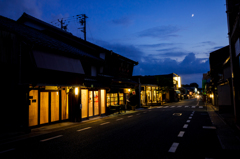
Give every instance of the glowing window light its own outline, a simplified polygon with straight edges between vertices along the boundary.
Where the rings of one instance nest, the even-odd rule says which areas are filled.
[[[77,86],[76,88],[75,86],[75,95],[78,95],[78,91],[79,91]]]

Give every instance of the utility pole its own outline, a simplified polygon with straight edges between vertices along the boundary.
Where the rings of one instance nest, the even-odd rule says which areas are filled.
[[[84,27],[83,28],[79,28],[79,29],[83,29],[81,30],[84,34],[84,39],[86,42],[86,18],[88,18],[85,14],[81,14],[81,18],[80,16],[79,19],[80,24]],[[79,16],[79,15],[78,14],[78,16]]]

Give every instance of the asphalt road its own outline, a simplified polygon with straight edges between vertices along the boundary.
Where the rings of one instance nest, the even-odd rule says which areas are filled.
[[[200,105],[196,98],[173,103],[171,103],[167,106],[161,106],[150,109],[144,109],[134,112],[136,113],[107,117],[89,122],[83,123],[75,127],[64,129],[51,133],[36,137],[31,138],[6,145],[5,151],[0,152],[0,158],[30,158],[34,159],[39,158],[79,158],[83,159],[92,158],[112,158],[132,158],[163,158],[167,159],[174,158],[221,158],[221,146],[217,137],[214,127],[202,127],[205,126],[212,126],[210,118],[206,111],[206,107]]]

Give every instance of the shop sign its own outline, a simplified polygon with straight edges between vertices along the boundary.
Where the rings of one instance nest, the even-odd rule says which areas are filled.
[[[56,86],[45,86],[45,90],[58,90],[58,87]]]

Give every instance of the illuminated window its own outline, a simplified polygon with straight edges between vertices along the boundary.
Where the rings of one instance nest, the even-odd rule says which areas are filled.
[[[123,93],[119,93],[119,105],[124,104],[123,95]]]
[[[107,93],[107,106],[113,105],[117,105],[118,104],[118,100],[117,93]]]

